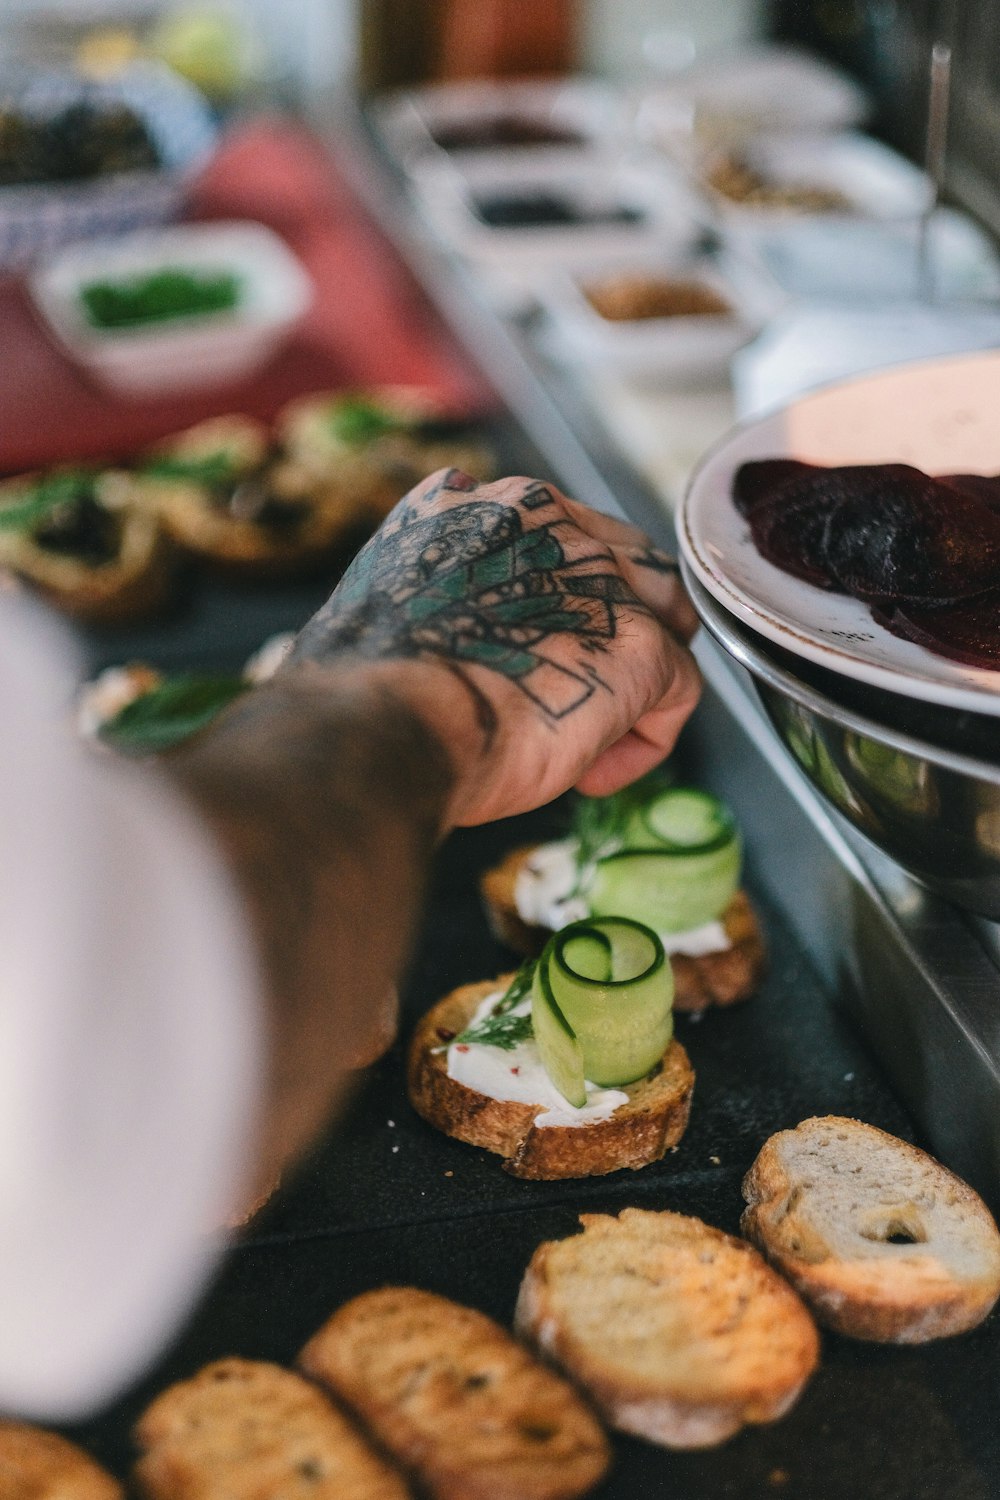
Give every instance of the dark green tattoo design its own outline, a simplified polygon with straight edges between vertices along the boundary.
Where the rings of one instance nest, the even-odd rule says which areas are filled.
[[[522,511],[537,513],[556,503],[544,484],[531,485],[516,506],[482,498],[428,516],[422,512],[428,500],[442,491],[461,494],[473,486],[459,471],[449,471],[429,493],[407,497],[354,560],[328,604],[301,634],[294,655],[322,659],[345,652],[378,658],[436,657],[458,677],[475,700],[481,727],[489,736],[497,725],[492,704],[463,668],[473,665],[500,673],[519,687],[552,721],[566,717],[604,686],[595,660],[615,637],[620,612],[647,613],[614,567],[610,552],[598,543],[584,556],[568,558],[558,534],[574,524],[562,518],[525,530]],[[558,635],[572,637],[577,649],[572,664],[555,661],[546,652],[546,643]]]
[[[679,575],[680,569],[675,558],[658,548],[649,546],[637,553],[634,558],[636,565],[655,572],[670,575]]]

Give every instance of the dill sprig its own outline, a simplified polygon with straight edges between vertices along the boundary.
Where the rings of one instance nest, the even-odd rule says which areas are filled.
[[[530,1014],[520,1015],[505,1013],[498,1015],[494,1013],[475,1026],[460,1033],[450,1045],[474,1043],[510,1050],[533,1036],[532,1018]]]
[[[575,806],[571,833],[577,844],[576,861],[582,871],[602,854],[621,845],[629,822],[635,811],[649,801],[669,784],[669,779],[662,768],[657,768],[636,782],[606,797],[600,798],[579,797]]]
[[[472,1043],[495,1046],[505,1050],[510,1050],[533,1035],[531,1014],[514,1016],[511,1012],[530,993],[537,961],[532,959],[524,962],[516,973],[507,989],[494,1005],[489,1015],[474,1026],[467,1028],[445,1046],[435,1050],[442,1051],[459,1043]]]

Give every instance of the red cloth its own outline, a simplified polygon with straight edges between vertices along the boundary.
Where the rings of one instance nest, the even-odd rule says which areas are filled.
[[[238,384],[155,399],[129,397],[101,387],[64,356],[42,327],[23,283],[15,278],[0,279],[0,472],[10,473],[53,461],[125,456],[148,443],[210,415],[239,411],[269,418],[290,398],[309,390],[379,383],[414,383],[429,388],[457,409],[473,409],[484,404],[484,389],[458,351],[404,264],[365,214],[327,153],[298,124],[267,118],[238,129],[227,138],[195,189],[190,206],[191,218],[254,218],[279,232],[309,270],[317,297],[301,328],[265,368]]]

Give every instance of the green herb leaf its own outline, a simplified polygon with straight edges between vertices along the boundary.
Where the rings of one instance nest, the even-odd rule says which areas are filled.
[[[0,504],[0,531],[28,530],[52,510],[92,494],[94,475],[82,470],[56,474],[40,480],[24,492],[20,498],[9,503]]]
[[[503,1050],[510,1050],[533,1036],[531,1015],[498,1014],[494,1013],[475,1026],[460,1033],[450,1045],[473,1043],[497,1047]]]
[[[347,444],[360,447],[390,432],[404,430],[408,424],[398,416],[372,401],[361,397],[347,397],[337,402],[330,410],[328,419],[331,432],[338,439]]]
[[[572,834],[578,845],[576,859],[581,869],[587,866],[601,853],[621,843],[629,819],[635,810],[651,799],[669,784],[670,779],[661,768],[657,768],[638,781],[609,796],[602,798],[581,797],[577,800],[573,815]]]
[[[235,466],[232,456],[223,450],[200,457],[185,457],[165,454],[148,459],[139,466],[139,474],[158,479],[190,481],[212,488],[231,482],[235,477]]]
[[[522,964],[504,995],[493,1008],[493,1016],[506,1014],[530,993],[537,963],[537,959],[529,959]]]
[[[189,271],[179,268],[165,267],[159,270],[114,281],[107,280],[90,283],[81,288],[80,298],[91,326],[100,329],[119,329],[181,317],[202,316],[233,309],[240,299],[242,288],[240,277],[230,272]]]
[[[169,679],[127,705],[100,730],[100,738],[122,752],[133,755],[152,754],[172,748],[208,725],[224,707],[248,690],[249,685],[242,677],[183,674]]]

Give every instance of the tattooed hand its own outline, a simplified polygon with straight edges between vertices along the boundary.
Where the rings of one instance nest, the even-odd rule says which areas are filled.
[[[455,772],[448,822],[468,825],[537,807],[574,784],[589,794],[604,795],[643,774],[667,754],[698,698],[700,677],[686,646],[698,623],[672,561],[635,528],[591,510],[543,483],[519,477],[478,485],[457,470],[436,473],[402,500],[351,565],[336,591],[300,635],[291,660],[362,671],[408,702],[446,747]]]

